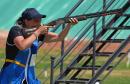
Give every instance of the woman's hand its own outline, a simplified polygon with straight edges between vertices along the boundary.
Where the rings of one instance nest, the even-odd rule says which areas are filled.
[[[41,25],[35,32],[39,34],[37,35],[42,34],[47,34],[50,27],[51,28],[54,26],[47,26]]]

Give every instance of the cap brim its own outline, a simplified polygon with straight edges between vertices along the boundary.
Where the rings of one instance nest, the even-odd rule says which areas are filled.
[[[40,15],[36,15],[28,19],[33,19],[44,18],[46,17],[46,15],[38,14]]]

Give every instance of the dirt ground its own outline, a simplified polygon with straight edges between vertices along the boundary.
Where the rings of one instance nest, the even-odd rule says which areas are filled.
[[[0,48],[5,48],[6,41],[8,33],[7,31],[0,31]]]

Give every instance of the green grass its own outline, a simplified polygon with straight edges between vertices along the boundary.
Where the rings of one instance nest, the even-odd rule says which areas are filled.
[[[1,48],[0,49],[0,69],[3,65],[4,59],[5,58],[5,54],[4,53],[5,49]]]
[[[130,84],[130,77],[124,77],[120,76],[120,77],[109,76],[107,79],[102,82],[102,84]]]
[[[130,82],[130,74],[129,76],[130,72],[130,67],[126,67],[126,63],[127,59],[124,59],[112,73],[101,83],[104,84],[129,84]],[[37,63],[36,69],[36,73],[38,77],[38,79],[40,79],[42,83],[45,81],[47,81],[43,84],[49,84],[50,74],[50,56],[52,56],[56,54],[56,53],[60,53],[59,49],[58,52],[55,51],[50,54],[47,55],[47,57],[44,53],[46,52],[44,49],[44,52],[41,50],[40,51],[38,54],[38,58],[37,56],[36,64],[39,60],[43,60],[38,64]],[[2,67],[4,60],[4,49],[0,49],[0,58],[1,64],[0,62],[0,67]],[[105,60],[104,60],[105,58],[98,58],[96,59],[98,64],[101,64],[105,62]],[[67,66],[70,61],[71,63],[71,59],[72,60],[74,56],[70,56],[70,58],[65,60],[68,60],[64,62],[67,63],[63,65]],[[59,72],[59,68],[58,67],[55,71],[55,75],[56,77],[58,73],[59,75],[60,70]],[[44,69],[45,72],[41,73]],[[89,72],[88,71],[86,75],[89,75],[87,74],[91,72]],[[45,76],[45,75],[47,71],[47,76]]]
[[[4,56],[4,50],[6,49],[0,48],[0,58],[3,58]]]

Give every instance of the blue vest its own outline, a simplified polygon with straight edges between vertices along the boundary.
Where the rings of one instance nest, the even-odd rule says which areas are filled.
[[[25,79],[27,82],[27,84],[40,84],[40,81],[36,78],[35,73],[34,66],[35,68],[35,58],[37,53],[38,47],[38,42],[39,41],[35,40],[32,45],[31,48],[29,48],[25,50],[19,51],[15,59],[17,61],[21,63],[26,65],[26,67],[22,67],[14,63],[9,64],[7,67],[3,68],[2,69],[0,75],[0,84],[22,84],[22,83]]]

